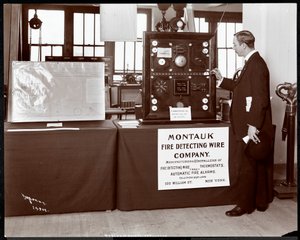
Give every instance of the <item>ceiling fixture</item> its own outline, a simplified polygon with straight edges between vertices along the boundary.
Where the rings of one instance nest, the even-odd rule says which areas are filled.
[[[37,14],[37,10],[35,8],[35,12],[34,16],[29,22],[30,27],[34,29],[39,29],[41,26],[42,25],[42,21],[38,18]]]

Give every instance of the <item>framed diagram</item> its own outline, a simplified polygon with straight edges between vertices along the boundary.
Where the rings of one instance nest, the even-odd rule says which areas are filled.
[[[39,62],[13,61],[11,78],[8,96],[8,122],[32,122],[55,121],[74,121],[105,120],[105,105],[104,62]]]

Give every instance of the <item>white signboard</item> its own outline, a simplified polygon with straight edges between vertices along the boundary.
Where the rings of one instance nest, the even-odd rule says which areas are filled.
[[[165,129],[158,129],[158,190],[183,189],[229,186],[229,168],[228,164],[229,148],[229,131],[228,127],[214,127],[210,128],[187,128]]]
[[[191,120],[191,106],[187,107],[171,107],[170,105],[169,109],[170,113],[170,120],[173,121],[187,121]]]
[[[101,62],[42,62],[14,61],[12,64],[12,75],[10,83],[8,113],[8,122],[27,122],[50,121],[105,120],[105,94],[104,71],[105,63]]]

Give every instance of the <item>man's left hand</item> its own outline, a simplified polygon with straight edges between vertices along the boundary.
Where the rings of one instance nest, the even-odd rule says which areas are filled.
[[[256,127],[248,124],[248,135],[251,140],[255,143],[256,143],[256,144],[260,142],[260,140],[257,135],[259,132]]]

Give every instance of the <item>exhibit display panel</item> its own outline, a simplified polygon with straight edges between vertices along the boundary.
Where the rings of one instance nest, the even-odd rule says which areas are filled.
[[[237,188],[239,168],[239,162],[233,158],[235,146],[234,137],[229,123],[216,123],[172,124],[142,125],[130,127],[130,123],[123,127],[122,121],[114,121],[118,129],[118,148],[117,185],[117,208],[120,210],[139,210],[173,208],[214,206],[219,205],[235,204],[236,197],[239,193]],[[199,163],[197,167],[191,167],[194,162],[185,164],[177,165],[175,161],[170,165],[168,162],[170,158],[164,160],[163,165],[159,164],[160,153],[162,148],[167,149],[172,147],[170,146],[159,144],[159,131],[169,129],[171,134],[173,130],[184,129],[187,129],[186,133],[193,132],[203,132],[212,133],[212,129],[228,130],[228,138],[227,142],[221,138],[215,142],[219,142],[222,149],[215,149],[216,153],[209,149],[209,155],[203,154],[194,159],[211,161],[208,163]],[[268,184],[270,191],[270,198],[273,194],[273,158],[268,161]],[[187,181],[206,175],[206,180],[209,180],[208,176],[213,176],[213,183],[204,183],[202,186],[191,184]],[[167,186],[160,187],[159,185],[164,182],[161,177],[162,171],[169,168],[172,169],[167,177],[170,181],[171,187]],[[223,157],[222,161],[218,162],[212,162],[215,156],[226,149],[228,150]],[[172,175],[182,173],[183,181],[172,182]],[[228,171],[229,175],[227,180],[227,173],[220,173],[216,170],[220,169],[219,163],[222,163],[222,169]],[[215,180],[226,180],[221,184],[217,184]],[[217,174],[211,174],[208,170],[215,170]],[[215,165],[211,168],[207,168],[210,163]],[[191,150],[182,150],[181,153],[189,152]],[[184,187],[179,187],[181,183],[187,184]],[[228,154],[228,160],[226,160],[226,154]],[[195,175],[192,171],[198,171]],[[195,142],[201,143],[201,141],[196,140]]]
[[[143,122],[181,121],[183,120],[200,122],[198,121],[216,120],[216,83],[214,75],[210,74],[212,67],[212,52],[211,41],[212,35],[205,33],[177,32],[144,32],[143,40],[144,54],[143,77]],[[179,118],[177,113],[175,118],[172,113],[173,108],[178,111],[182,111],[180,115],[188,115],[183,119]],[[188,109],[188,114],[183,112]]]
[[[8,122],[31,122],[54,121],[74,121],[105,120],[105,79],[104,67],[105,63],[101,62],[40,62],[18,61],[13,61],[8,97]]]
[[[115,188],[117,153],[117,129],[110,120],[103,121],[75,122],[66,122],[62,128],[46,128],[44,123],[5,123],[4,140],[4,180],[5,216],[10,216],[44,214],[49,214],[111,210],[115,208]]]

